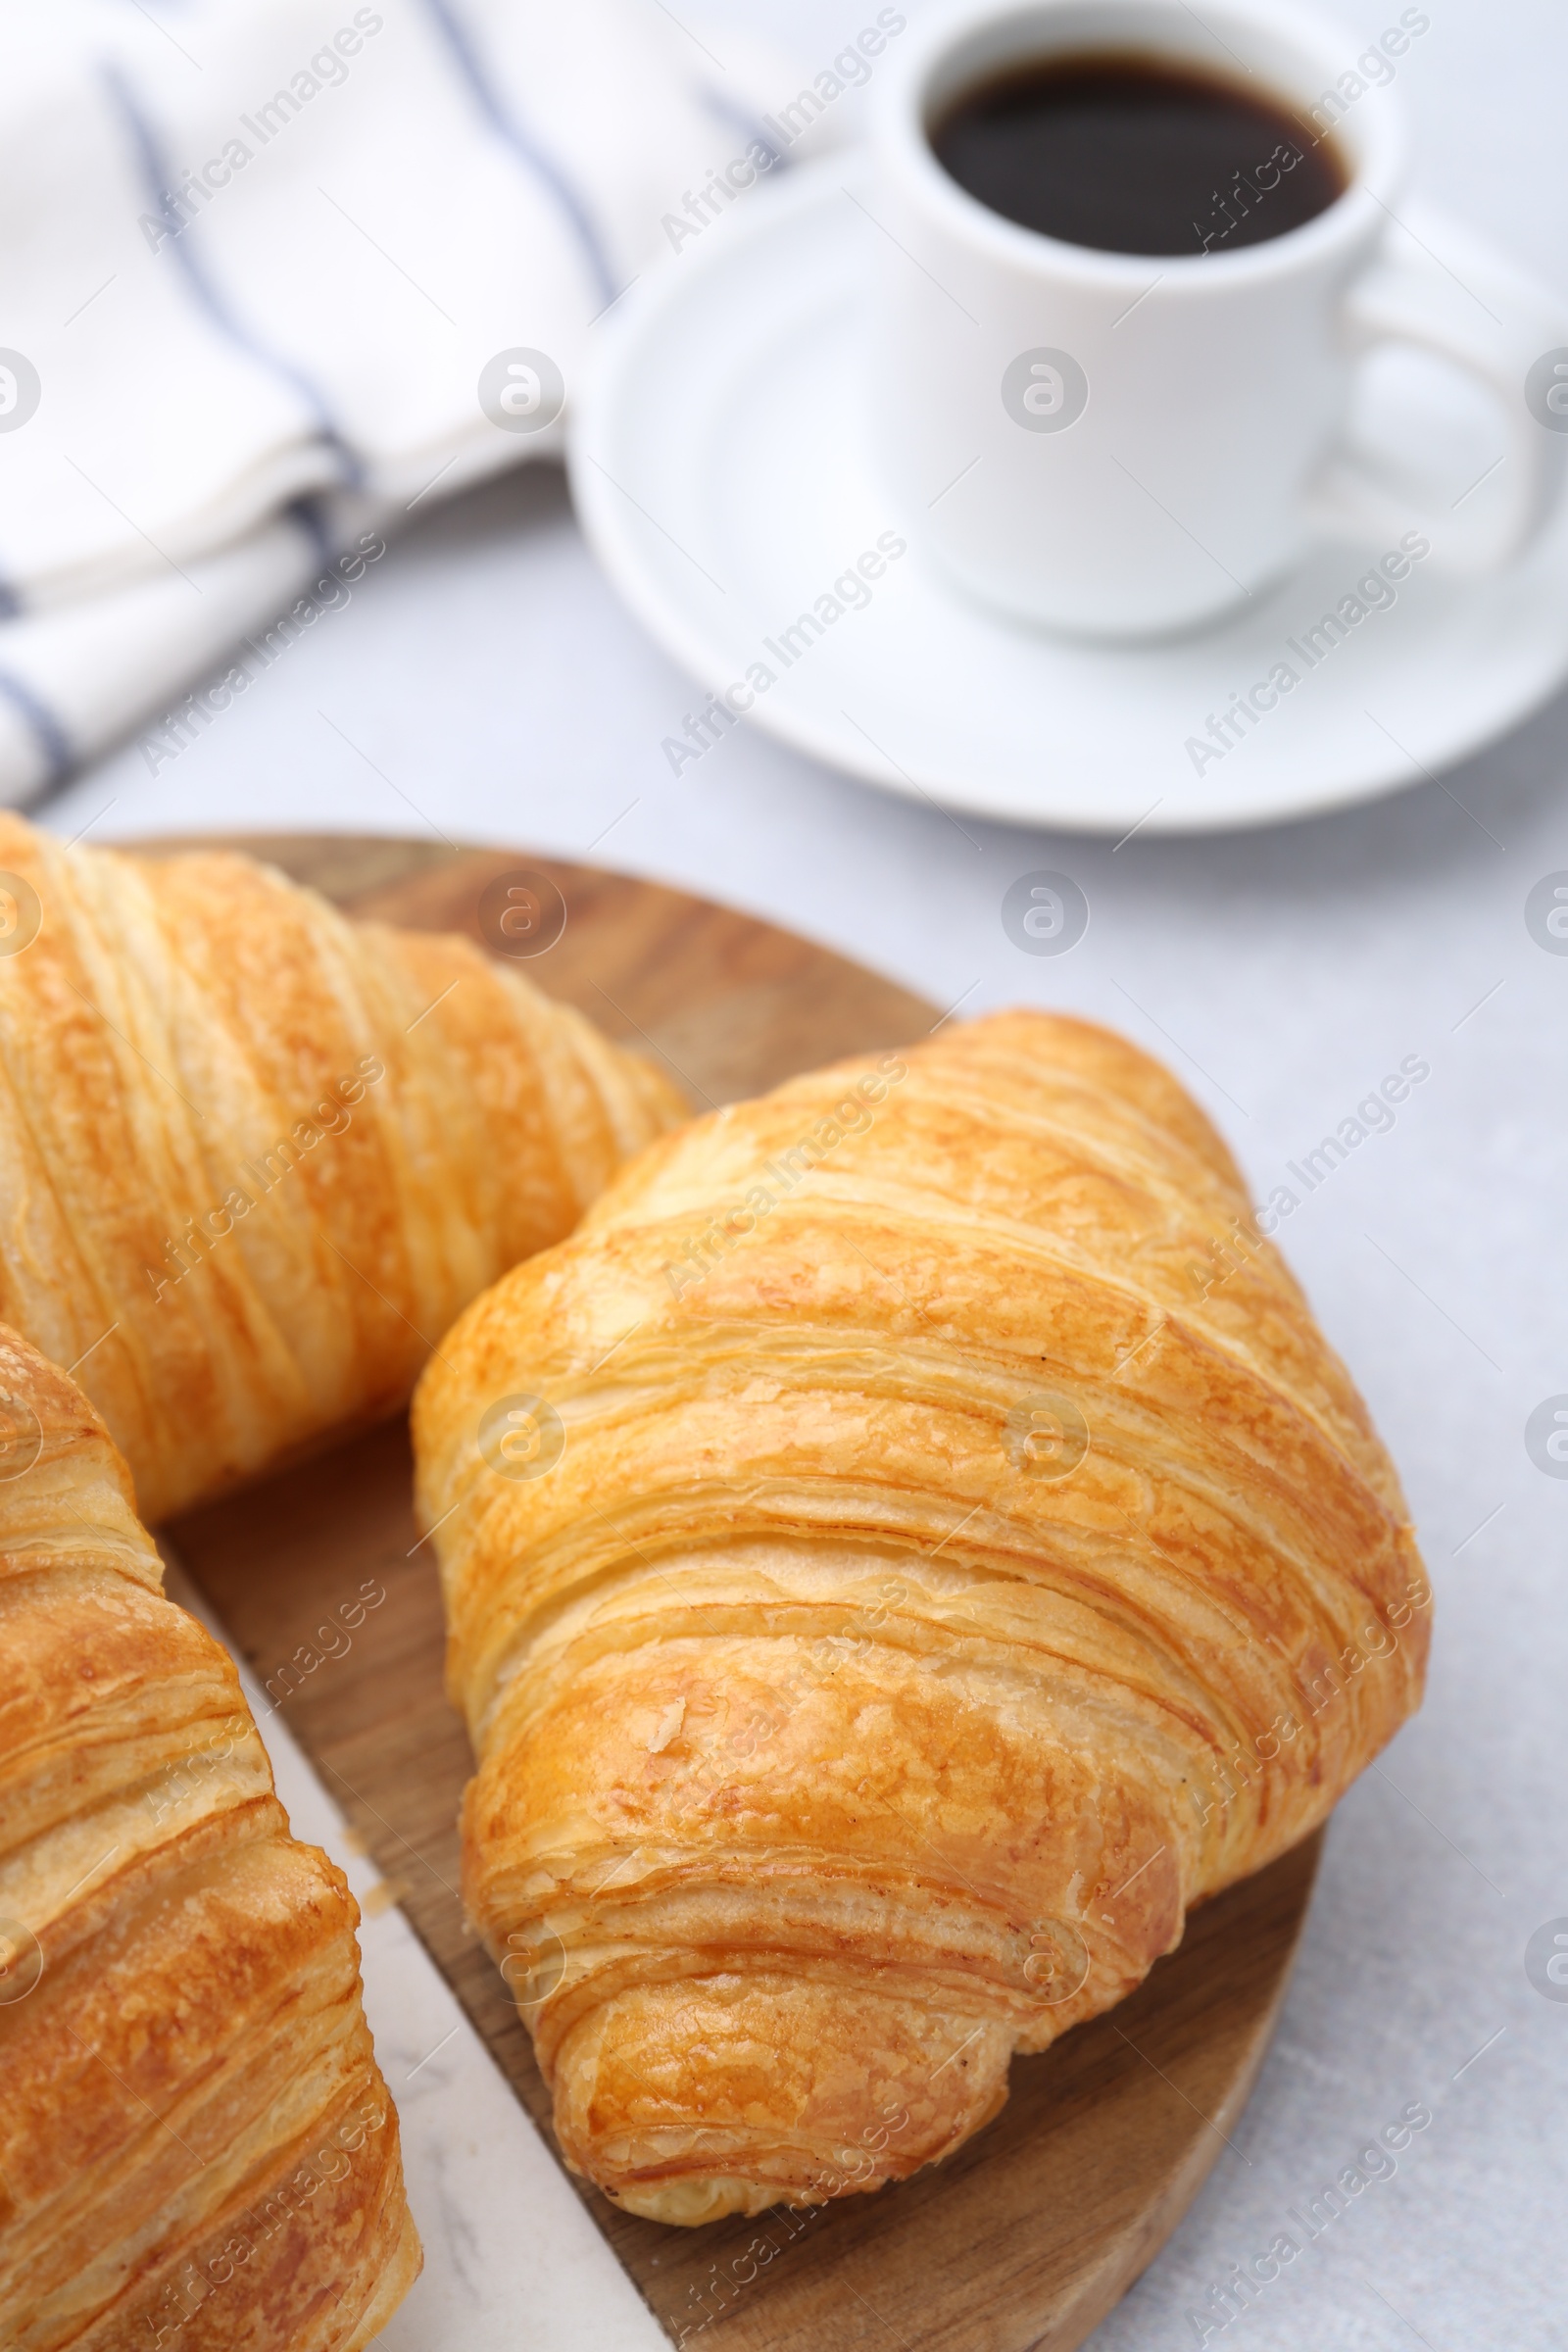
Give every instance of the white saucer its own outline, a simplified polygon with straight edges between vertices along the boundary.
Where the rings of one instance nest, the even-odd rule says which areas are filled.
[[[744,721],[868,782],[992,815],[1094,831],[1187,831],[1284,820],[1411,784],[1494,739],[1544,700],[1568,671],[1568,514],[1518,566],[1490,580],[1457,581],[1419,567],[1312,669],[1285,648],[1344,597],[1383,550],[1328,547],[1235,619],[1200,635],[1125,650],[1078,644],[998,618],[968,601],[910,550],[887,566],[864,609],[847,610],[791,664],[767,648],[900,520],[877,476],[861,391],[863,290],[875,226],[852,194],[859,180],[831,157],[753,195],[634,290],[612,317],[577,405],[570,471],[581,523],[609,574],[653,635],[711,695],[762,664],[776,681],[756,694]],[[1302,681],[1223,755],[1208,760],[1187,747],[1280,660]]]

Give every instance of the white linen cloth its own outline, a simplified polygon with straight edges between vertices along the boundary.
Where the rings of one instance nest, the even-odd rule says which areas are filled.
[[[758,119],[788,92],[760,47],[725,34],[723,59],[652,0],[0,0],[0,803],[23,803],[173,700],[252,629],[264,633],[319,579],[293,627],[336,600],[408,513],[524,457],[558,453],[562,426],[513,431],[480,407],[480,372],[503,352],[542,351],[570,386],[591,321],[672,242],[663,220],[753,141],[789,160]]]

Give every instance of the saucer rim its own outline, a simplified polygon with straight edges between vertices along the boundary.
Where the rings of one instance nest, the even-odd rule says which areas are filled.
[[[663,575],[645,563],[636,533],[618,519],[616,498],[630,498],[595,456],[613,432],[617,393],[635,377],[635,347],[666,313],[701,305],[701,283],[726,268],[735,252],[779,231],[843,190],[847,173],[863,180],[868,159],[860,152],[829,155],[796,167],[785,180],[752,190],[747,205],[712,224],[704,252],[663,262],[604,320],[567,420],[566,466],[574,509],[588,544],[620,598],[658,645],[700,686],[729,659],[701,618],[662,592]],[[992,786],[902,766],[794,705],[758,700],[746,713],[766,735],[832,771],[884,791],[991,821],[1102,838],[1130,835],[1126,814],[1010,805]],[[1385,799],[1435,780],[1434,766],[1401,753],[1398,761],[1369,747],[1367,760],[1323,785],[1281,787],[1290,797],[1243,809],[1166,808],[1162,796],[1129,829],[1169,838],[1272,829]],[[1568,683],[1568,623],[1566,619],[1553,668],[1498,710],[1479,714],[1445,743],[1435,773],[1446,773],[1529,721]],[[1538,564],[1568,575],[1568,500],[1540,539],[1503,571],[1462,583],[1478,599]],[[933,563],[920,566],[928,594],[1002,632],[1028,628],[967,594]],[[1046,631],[1056,649],[1127,661],[1168,653],[1172,638],[1091,640]],[[1187,634],[1198,644],[1219,636],[1235,609]],[[1303,570],[1307,557],[1282,573],[1282,583]],[[1424,219],[1447,220],[1438,208],[1421,206]]]

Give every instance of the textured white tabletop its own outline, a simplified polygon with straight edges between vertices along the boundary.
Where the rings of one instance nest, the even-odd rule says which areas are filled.
[[[447,835],[594,858],[735,903],[853,954],[965,1013],[1016,1000],[1070,1007],[1121,1026],[1171,1062],[1231,1137],[1260,1200],[1406,1055],[1430,1062],[1430,1077],[1288,1219],[1279,1235],[1403,1468],[1438,1591],[1436,1645],[1428,1705],[1340,1809],[1281,2032],[1252,2101],[1186,2224],[1094,2340],[1099,2352],[1152,2352],[1200,2342],[1194,2313],[1415,2101],[1434,2119],[1244,2311],[1206,2340],[1300,2352],[1425,2343],[1435,2352],[1558,2352],[1568,2337],[1568,1991],[1526,1974],[1531,1936],[1568,1910],[1568,1479],[1543,1475],[1525,1446],[1527,1417],[1568,1387],[1568,956],[1543,952],[1524,923],[1531,886],[1568,863],[1568,698],[1442,782],[1351,814],[1250,837],[1105,844],[949,818],[843,781],[742,728],[675,782],[659,749],[693,691],[622,612],[579,542],[559,473],[536,468],[428,517],[180,758],[152,776],[132,747],[74,785],[43,813],[63,833],[316,827]],[[1568,70],[1568,17],[1554,0],[1430,0],[1431,29],[1402,71],[1421,143],[1416,184],[1568,288],[1561,105]],[[518,2340],[540,2348],[644,2338],[595,2248],[563,2244],[550,2327],[538,2328],[525,2198],[422,2222],[444,2285],[395,2338],[428,2352]],[[1093,909],[1086,937],[1055,960],[1019,954],[999,915],[1008,883],[1039,866],[1070,872]],[[772,28],[814,70],[876,13],[857,0],[734,0],[725,14]],[[447,2061],[489,2097],[489,2063],[469,2036]],[[1397,19],[1396,0],[1363,0],[1346,13],[1364,35]]]

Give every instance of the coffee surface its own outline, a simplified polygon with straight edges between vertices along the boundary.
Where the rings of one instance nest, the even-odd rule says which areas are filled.
[[[1334,142],[1269,93],[1152,56],[1109,52],[1072,55],[1015,66],[964,91],[934,123],[929,136],[936,156],[954,179],[980,202],[1018,224],[1080,246],[1150,257],[1225,252],[1279,236],[1316,217],[1346,189],[1347,173]]]

